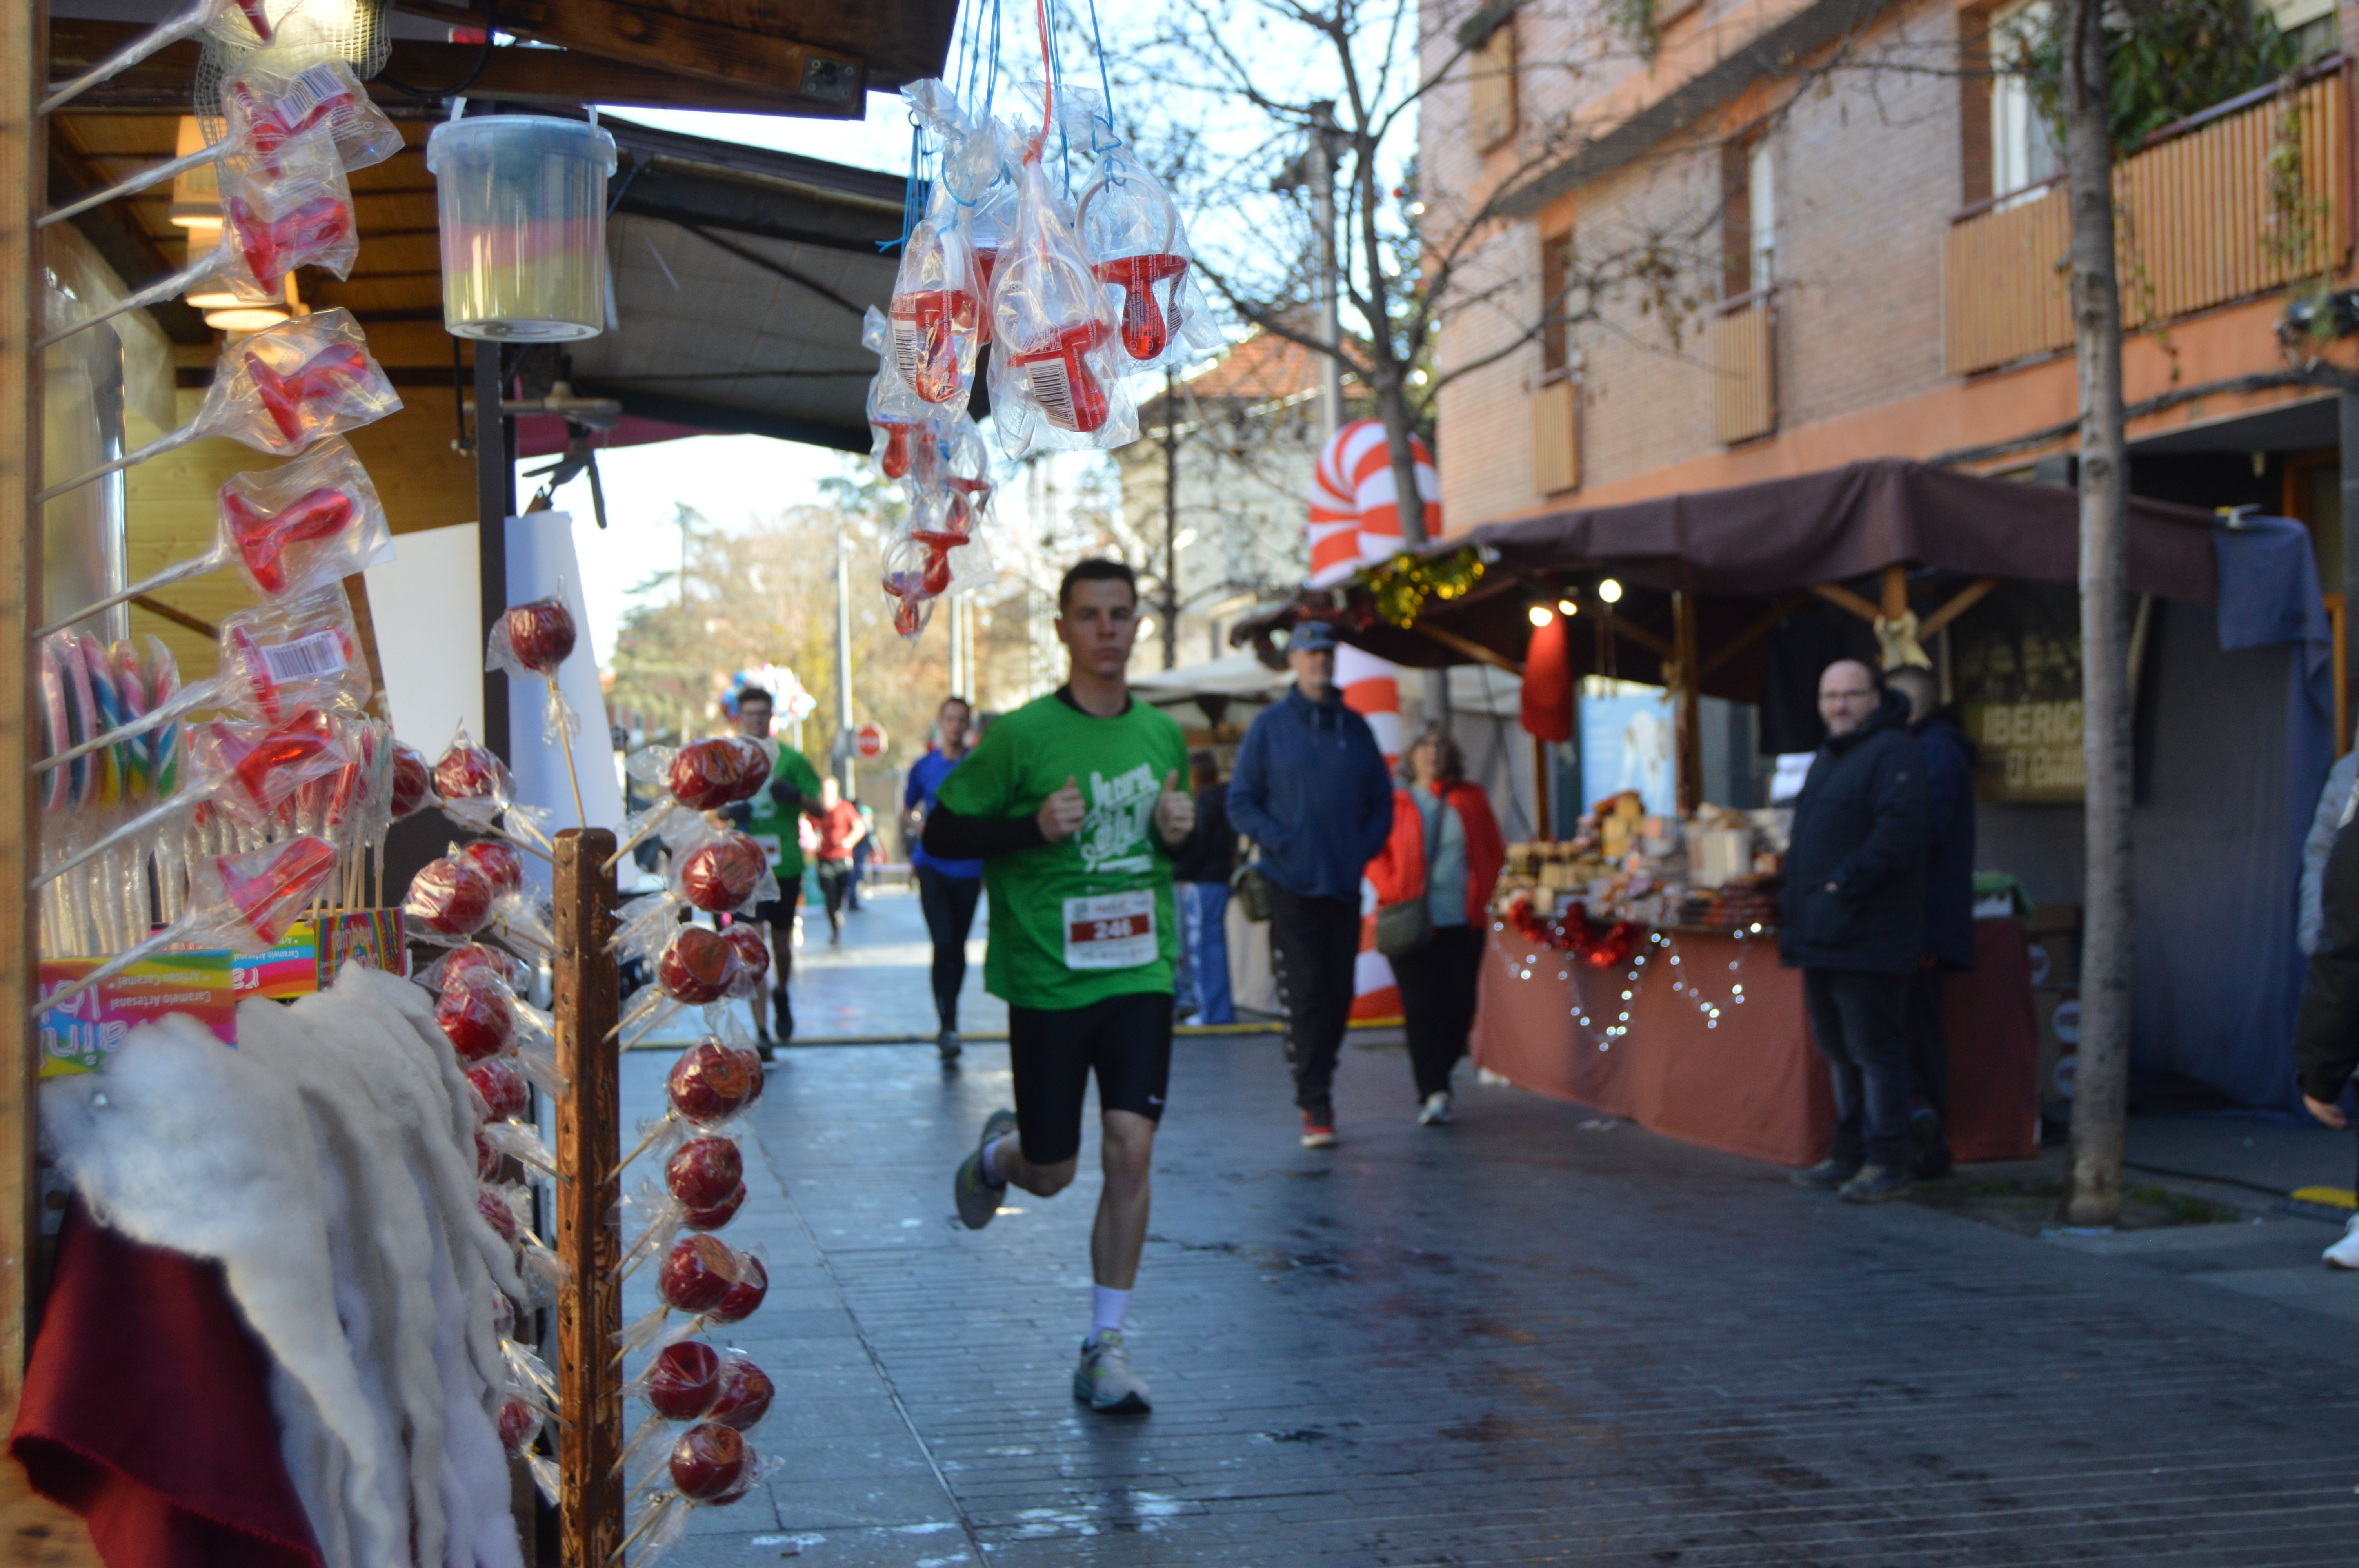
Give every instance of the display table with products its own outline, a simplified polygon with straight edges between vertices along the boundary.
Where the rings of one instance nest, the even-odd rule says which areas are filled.
[[[1495,922],[1486,946],[1472,1048],[1473,1062],[1522,1087],[1591,1107],[1679,1140],[1797,1167],[1826,1156],[1834,1115],[1827,1071],[1808,1030],[1800,971],[1780,966],[1774,931],[1743,935],[1683,928],[1646,933],[1624,957],[1602,965],[1530,940],[1510,925]],[[1993,918],[1976,924],[1977,968],[1945,978],[1944,1010],[1950,1053],[1951,1143],[1960,1162],[2024,1159],[2037,1155],[2036,1037],[2026,935],[2020,921]]]

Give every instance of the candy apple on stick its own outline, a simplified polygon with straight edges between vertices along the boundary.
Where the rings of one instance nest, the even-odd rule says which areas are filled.
[[[656,804],[626,823],[623,842],[603,869],[611,871],[631,849],[658,830],[676,809],[709,813],[752,797],[768,780],[769,759],[760,746],[746,737],[732,736],[697,741],[677,749],[651,746],[633,754],[626,765],[632,776],[648,784],[661,779],[666,793]]]
[[[574,651],[578,637],[575,619],[563,600],[561,585],[560,594],[508,608],[487,636],[485,672],[503,671],[516,678],[540,681],[545,687],[543,741],[563,752],[580,822],[587,825],[572,745],[582,728],[581,718],[557,685],[560,666]]]
[[[743,964],[734,946],[716,932],[699,925],[680,926],[658,955],[655,967],[655,983],[643,991],[614,1032],[626,1048],[683,1007],[709,1008],[725,1000],[737,981]]]
[[[759,902],[777,898],[777,885],[760,844],[735,829],[713,828],[700,817],[689,819],[689,832],[669,839],[673,853],[666,883],[660,892],[635,899],[621,911],[621,921],[607,946],[625,957],[647,957],[673,934],[683,909],[714,914],[747,914]]]

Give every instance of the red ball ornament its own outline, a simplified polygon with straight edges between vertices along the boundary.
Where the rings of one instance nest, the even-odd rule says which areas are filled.
[[[741,1433],[734,1428],[708,1421],[690,1428],[675,1442],[669,1467],[674,1487],[690,1500],[709,1505],[732,1501],[742,1495],[750,1479],[751,1455]]]
[[[681,1054],[668,1076],[667,1087],[671,1105],[687,1121],[699,1126],[710,1126],[739,1112],[757,1093],[761,1072],[758,1057],[708,1038]]]
[[[553,676],[560,664],[573,652],[578,638],[574,620],[567,606],[552,597],[508,608],[502,623],[516,661],[542,676]]]
[[[709,913],[734,912],[749,901],[767,865],[762,847],[744,834],[729,833],[690,852],[681,861],[678,881],[682,897],[694,907]]]
[[[397,822],[412,815],[432,803],[433,775],[422,756],[409,746],[397,742],[393,746],[389,794],[391,816]]]
[[[483,1062],[465,1075],[488,1108],[488,1119],[521,1119],[529,1112],[529,1086],[514,1063],[500,1057]]]
[[[460,857],[446,856],[421,868],[414,876],[402,909],[410,927],[448,939],[462,939],[480,931],[489,919],[495,892],[489,881],[470,862]]]
[[[483,839],[464,845],[457,852],[480,871],[492,885],[495,896],[518,892],[523,884],[524,868],[520,853],[511,845],[494,839]]]
[[[511,783],[506,765],[491,751],[476,746],[454,745],[434,764],[434,784],[442,800],[452,800],[504,796],[510,793]]]
[[[709,1345],[691,1339],[669,1346],[658,1352],[646,1377],[647,1400],[656,1412],[669,1421],[694,1421],[704,1415],[721,1392],[722,1358]]]
[[[668,774],[669,788],[679,804],[698,811],[716,810],[741,798],[739,792],[745,769],[743,752],[726,738],[695,742],[682,748],[675,757]]]
[[[435,1002],[436,1021],[462,1060],[471,1064],[484,1061],[506,1051],[513,1042],[516,1022],[513,1006],[502,986],[476,976],[447,985]]]
[[[672,1195],[689,1210],[710,1209],[728,1200],[734,1189],[743,1184],[743,1164],[741,1152],[734,1140],[717,1137],[700,1137],[683,1143],[671,1156],[666,1165],[666,1183]]]
[[[725,1243],[707,1235],[696,1235],[677,1240],[666,1257],[658,1281],[658,1295],[669,1306],[691,1314],[704,1314],[724,1298],[739,1276],[738,1254]]]
[[[503,1195],[487,1187],[478,1193],[478,1211],[504,1240],[514,1246],[519,1239],[520,1233],[516,1217],[511,1205]]]
[[[740,961],[739,982],[733,989],[733,995],[746,997],[757,994],[770,968],[771,958],[768,948],[760,932],[753,925],[734,925],[723,934],[736,951]]]
[[[757,1257],[733,1250],[738,1265],[737,1278],[728,1287],[722,1298],[706,1314],[714,1322],[728,1324],[741,1322],[758,1310],[766,1297],[768,1284],[766,1267]],[[699,1236],[700,1240],[711,1238]]]
[[[538,1411],[522,1400],[511,1398],[502,1403],[497,1419],[498,1433],[505,1450],[512,1456],[520,1456],[527,1451],[539,1432],[542,1418]]]
[[[734,1355],[724,1359],[720,1369],[718,1396],[708,1412],[709,1418],[742,1432],[750,1430],[766,1415],[775,1397],[775,1384],[760,1367],[745,1357]]]
[[[741,1181],[730,1195],[720,1204],[710,1207],[690,1208],[685,1211],[682,1221],[686,1228],[699,1232],[710,1232],[723,1228],[736,1216],[747,1195],[746,1185]]]
[[[658,981],[667,995],[688,1005],[707,1005],[723,1000],[734,975],[736,961],[734,950],[725,938],[709,929],[692,925],[682,928],[666,946],[658,963]]]

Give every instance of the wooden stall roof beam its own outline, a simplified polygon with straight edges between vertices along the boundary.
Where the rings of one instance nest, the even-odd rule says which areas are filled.
[[[1418,624],[1411,628],[1428,639],[1473,660],[1520,676],[1524,668],[1520,664],[1483,644],[1446,629]]]
[[[497,25],[544,43],[615,59],[651,61],[676,74],[763,90],[801,100],[806,113],[860,118],[864,112],[865,62],[857,56],[813,48],[793,38],[609,0],[498,0]]]
[[[498,48],[484,60],[479,47],[397,38],[392,44],[386,73],[422,91],[462,81],[482,59],[483,70],[468,86],[472,97],[520,103],[603,104],[838,118],[843,108],[781,92],[774,87],[731,84],[663,70],[644,58],[618,60],[576,50]],[[201,54],[196,43],[174,45],[74,101],[73,112],[147,112],[178,114],[189,113],[189,84]],[[134,24],[61,17],[52,24],[49,74],[55,80],[70,79],[146,27]],[[380,80],[369,84],[373,99],[397,115],[429,113],[433,109]]]
[[[1810,597],[1808,593],[1794,593],[1782,598],[1768,611],[1720,647],[1711,657],[1702,661],[1698,671],[1698,684],[1711,677],[1728,663],[1774,629]]]
[[[617,1051],[607,1040],[620,1013],[618,968],[605,948],[614,928],[614,879],[600,869],[614,853],[616,838],[607,828],[567,829],[557,836],[553,909],[558,948],[554,975],[558,1063],[571,1089],[556,1108],[556,1245],[571,1273],[558,1295],[560,1530],[561,1568],[606,1568],[622,1537],[625,1497],[620,1467],[624,1428],[619,1371],[611,1348],[622,1327],[619,1280],[619,1099]]]
[[[1919,640],[1930,637],[1951,622],[1998,587],[2001,579],[1995,578],[1983,578],[1969,585],[1927,616],[1919,624]]]
[[[1599,622],[1614,634],[1652,651],[1662,658],[1673,658],[1678,655],[1672,641],[1626,621],[1606,609],[1600,611]]]
[[[1883,616],[1883,611],[1875,602],[1840,584],[1815,585],[1810,591],[1872,624]]]

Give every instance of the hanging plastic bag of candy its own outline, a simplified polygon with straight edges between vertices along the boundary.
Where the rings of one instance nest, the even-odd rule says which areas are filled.
[[[247,55],[222,82],[220,107],[229,128],[230,157],[268,166],[289,139],[324,125],[347,173],[385,162],[404,147],[398,128],[372,101],[347,62],[332,53],[313,49],[257,50]]]
[[[992,406],[1005,451],[1014,458],[1034,449],[1108,449],[1125,445],[1137,437],[1136,410],[1120,380],[1128,368],[1114,340],[1120,324],[1108,291],[1095,277],[1075,235],[1071,211],[1049,186],[1036,148],[1019,167],[1017,222],[1014,241],[999,261],[993,294],[994,347],[989,367]]]
[[[235,295],[260,303],[283,299],[286,276],[300,265],[316,267],[341,280],[346,278],[357,255],[358,241],[350,190],[332,130],[322,124],[286,136],[267,160],[258,159],[224,184],[221,240],[211,259],[212,273]]]
[[[924,458],[922,443],[929,438],[937,408],[918,396],[900,373],[894,361],[893,326],[888,318],[872,305],[864,317],[863,344],[880,357],[879,369],[870,384],[866,411],[873,435],[872,450],[886,478],[904,479]]]
[[[930,445],[931,460],[926,470],[913,478],[913,484],[940,490],[948,494],[951,515],[947,521],[951,530],[972,537],[978,531],[995,489],[988,448],[977,425],[962,411],[954,417],[936,424]]]
[[[1097,160],[1076,200],[1076,228],[1093,276],[1116,292],[1121,328],[1116,342],[1130,372],[1158,370],[1219,345],[1219,337],[1194,288],[1192,256],[1178,206],[1160,182],[1117,135],[1103,99],[1085,88],[1059,88],[1057,94],[1057,118],[1075,149],[1087,149]]]
[[[959,209],[947,189],[937,186],[929,211],[913,229],[905,243],[889,307],[894,365],[901,380],[926,404],[964,406],[971,393],[983,316],[983,292],[959,219]]]
[[[986,304],[979,323],[979,342],[991,341],[988,302],[999,257],[1015,232],[1017,199],[1011,134],[995,118],[971,118],[945,81],[932,78],[910,84],[902,91],[915,121],[935,133],[941,145],[940,184],[954,203],[956,222],[971,259],[978,292]]]

